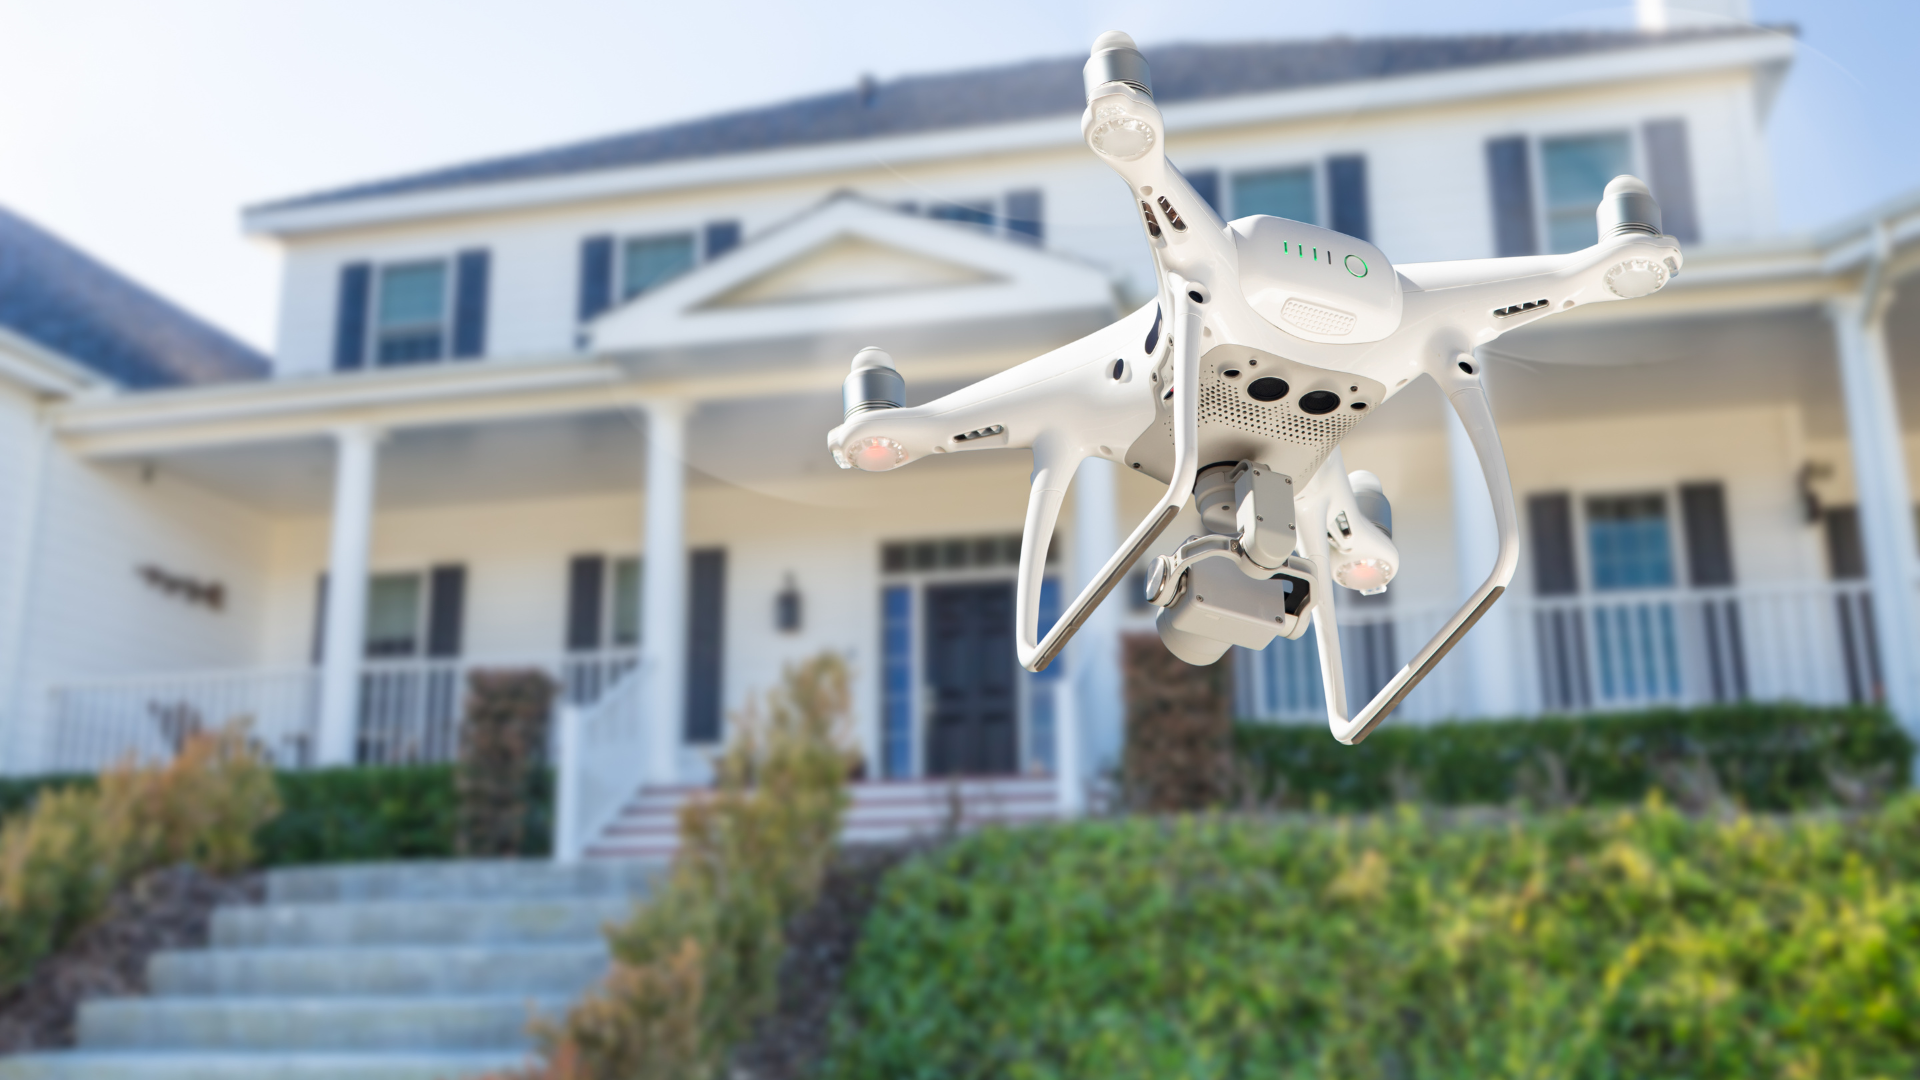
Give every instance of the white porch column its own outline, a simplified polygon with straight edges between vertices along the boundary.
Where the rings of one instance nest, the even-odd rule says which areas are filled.
[[[673,784],[679,776],[679,755],[683,740],[687,654],[687,560],[684,530],[684,427],[690,404],[676,399],[646,403],[647,431],[641,621],[641,648],[648,684],[643,721],[651,726],[648,744],[648,783]]]
[[[1060,722],[1075,724],[1077,731],[1060,733],[1062,751],[1068,749],[1070,735],[1072,754],[1062,754],[1061,763],[1074,765],[1079,775],[1071,779],[1083,785],[1118,763],[1124,738],[1125,714],[1119,615],[1129,599],[1130,580],[1123,580],[1082,626],[1069,646],[1067,678],[1073,682],[1072,708],[1063,711]],[[1060,593],[1063,607],[1097,573],[1118,547],[1116,465],[1102,458],[1091,458],[1082,463],[1072,489],[1075,501],[1072,558],[1076,588]]]
[[[316,758],[319,765],[345,765],[353,763],[358,723],[361,667],[364,642],[377,446],[382,433],[366,426],[340,428],[335,434],[336,466],[327,585]]]
[[[1461,689],[1451,704],[1466,716],[1511,717],[1527,711],[1518,692],[1520,666],[1528,662],[1525,643],[1517,632],[1511,587],[1465,636],[1446,663],[1458,664],[1452,684]],[[1445,407],[1457,582],[1455,604],[1465,600],[1491,573],[1498,551],[1498,532],[1487,487],[1473,445],[1458,415],[1449,404]],[[1484,362],[1476,356],[1485,386],[1488,374]]]
[[[1916,535],[1903,436],[1885,338],[1884,307],[1875,297],[1846,297],[1829,303],[1856,483],[1859,522],[1871,588],[1873,613],[1888,708],[1908,731],[1920,736],[1920,611],[1916,611]]]

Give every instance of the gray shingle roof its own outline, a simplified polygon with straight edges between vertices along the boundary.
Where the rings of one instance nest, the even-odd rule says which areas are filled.
[[[137,389],[265,377],[270,365],[265,357],[223,331],[193,315],[20,216],[0,206],[0,325],[130,388]]]
[[[1080,55],[953,73],[905,77],[885,83],[865,82],[853,89],[531,152],[484,160],[270,202],[255,209],[280,209],[765,150],[952,129],[1080,112],[1084,104]],[[1749,27],[1645,33],[1618,31],[1587,31],[1225,44],[1180,44],[1146,48],[1158,101],[1169,103],[1640,47],[1656,43],[1772,32]]]

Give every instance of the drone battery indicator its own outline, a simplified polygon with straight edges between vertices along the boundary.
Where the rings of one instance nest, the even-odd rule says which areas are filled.
[[[1350,254],[1344,259],[1344,264],[1349,273],[1356,278],[1363,278],[1367,276],[1368,267],[1364,259],[1356,254]]]

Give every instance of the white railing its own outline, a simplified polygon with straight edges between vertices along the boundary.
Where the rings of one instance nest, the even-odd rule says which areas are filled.
[[[638,793],[647,774],[648,741],[644,709],[648,684],[647,669],[635,663],[591,705],[564,705],[559,712],[559,740],[553,856],[560,862],[579,861],[589,841],[617,816],[623,806]]]
[[[254,741],[278,768],[312,767],[317,730],[319,673],[315,668],[262,669],[119,677],[61,684],[51,688],[41,767],[48,771],[92,771],[127,758],[157,762],[170,758],[189,735],[243,718],[250,721]],[[550,675],[560,688],[559,703],[589,705],[636,666],[636,650],[622,649],[570,654],[562,658],[405,658],[368,660],[362,663],[358,728],[354,745],[356,764],[385,765],[447,762],[456,758],[472,672],[485,669],[538,669]]]
[[[1519,661],[1511,669],[1513,695],[1526,715],[1621,710],[1739,700],[1796,700],[1823,705],[1878,699],[1881,645],[1873,640],[1870,597],[1864,583],[1809,582],[1706,589],[1673,589],[1592,593],[1574,597],[1530,599],[1510,595],[1503,603]],[[1240,716],[1279,720],[1324,720],[1324,703],[1315,642],[1311,631],[1296,642],[1277,641],[1262,652],[1237,651],[1236,704]],[[1373,611],[1357,608],[1341,612],[1341,633],[1350,700],[1367,700],[1441,624],[1447,610]],[[1470,672],[1460,657],[1449,657],[1400,707],[1398,718],[1417,722],[1477,714]]]
[[[249,720],[252,740],[263,755],[280,768],[301,768],[312,764],[319,684],[312,669],[296,669],[182,673],[177,675],[106,679],[53,687],[51,694],[51,713],[41,767],[48,772],[95,771],[127,760],[151,764],[171,759],[190,736],[241,719]]]

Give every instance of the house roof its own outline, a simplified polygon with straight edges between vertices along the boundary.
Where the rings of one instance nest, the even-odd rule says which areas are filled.
[[[1083,54],[952,73],[909,76],[886,82],[864,80],[852,89],[530,152],[493,158],[269,202],[254,210],[279,210],[430,191],[777,149],[948,130],[1079,112],[1084,107]],[[1144,48],[1152,70],[1156,98],[1164,104],[1638,48],[1659,44],[1771,34],[1778,30],[1747,26],[1685,29],[1663,32],[1587,31],[1179,45]]]
[[[148,388],[265,377],[271,365],[260,353],[20,216],[0,206],[0,326],[132,389]]]

